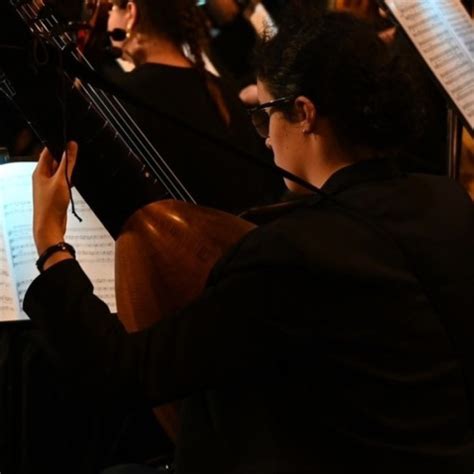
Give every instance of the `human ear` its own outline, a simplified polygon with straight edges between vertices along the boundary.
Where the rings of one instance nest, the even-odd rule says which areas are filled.
[[[138,11],[135,2],[131,1],[130,0],[127,4],[126,11],[126,28],[128,32],[135,28],[138,21]]]
[[[295,108],[297,115],[297,121],[300,122],[301,127],[304,133],[313,133],[316,128],[317,111],[313,102],[308,98],[304,96],[300,96],[295,99]]]

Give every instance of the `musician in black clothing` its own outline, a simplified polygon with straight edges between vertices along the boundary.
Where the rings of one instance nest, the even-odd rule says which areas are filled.
[[[110,15],[121,15],[128,36],[121,46],[124,56],[129,57],[137,68],[132,72],[122,76],[117,82],[139,100],[168,114],[194,129],[225,140],[230,144],[257,155],[262,154],[262,142],[258,140],[245,111],[237,99],[236,93],[220,80],[206,71],[203,54],[207,43],[207,32],[202,15],[193,0],[158,1],[136,0],[127,4],[124,10],[115,6]],[[138,110],[135,105],[133,112],[160,150],[165,158],[169,156],[169,165],[185,184],[190,183],[191,192],[199,203],[231,211],[237,211],[263,200],[264,195],[276,198],[274,182],[257,166],[241,158],[238,153],[221,148],[209,139],[152,114],[148,111]],[[202,183],[196,183],[196,175],[203,179]],[[219,181],[225,177],[225,187]]]
[[[270,176],[263,167],[244,158],[239,150],[253,155],[265,162],[271,161],[263,142],[254,131],[247,113],[237,97],[237,93],[225,85],[222,80],[206,71],[203,54],[207,32],[201,13],[193,0],[136,0],[127,2],[115,2],[110,14],[109,29],[123,29],[125,39],[114,44],[121,47],[123,56],[134,62],[135,70],[114,77],[115,84],[126,93],[126,107],[131,116],[152,143],[179,181],[197,203],[234,213],[238,213],[249,207],[278,199],[283,191],[279,178]],[[101,176],[93,186],[90,182],[99,172],[94,172],[93,164],[84,160],[79,162],[79,187],[99,189],[110,188],[111,192],[103,192],[100,199],[90,199],[91,206],[113,235],[117,236],[124,221],[137,209],[150,202],[167,197],[166,190],[160,184],[152,184],[143,178],[140,165],[132,160],[114,160],[109,152],[110,163],[109,174],[100,172]],[[127,195],[116,193],[116,189],[127,189]]]
[[[444,177],[405,174],[399,167],[400,148],[414,131],[418,113],[412,81],[372,28],[347,15],[334,13],[292,25],[264,43],[259,59],[259,106],[254,112],[254,123],[274,154],[275,162],[323,190],[314,193],[288,180],[285,184],[303,198],[281,209],[280,217],[250,232],[213,270],[205,293],[187,308],[147,330],[130,335],[93,294],[92,285],[68,250],[56,244],[63,240],[69,193],[64,176],[66,157],[58,168],[46,151],[34,175],[35,205],[35,238],[39,253],[47,256],[43,271],[29,289],[24,302],[27,313],[43,330],[53,348],[68,361],[71,374],[89,382],[89,388],[95,395],[111,393],[129,403],[145,393],[154,404],[182,399],[182,424],[176,455],[178,473],[286,474],[309,473],[342,474],[347,472],[464,474],[474,467],[473,401],[474,213],[470,199],[460,185]],[[77,147],[69,148],[69,164],[73,166]]]

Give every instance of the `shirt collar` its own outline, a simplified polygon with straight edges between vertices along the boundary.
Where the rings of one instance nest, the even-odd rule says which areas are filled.
[[[335,195],[349,188],[365,182],[393,179],[404,175],[399,166],[396,160],[387,158],[376,158],[362,161],[347,166],[335,172],[326,182],[320,190],[327,195]],[[269,206],[265,206],[251,209],[240,215],[242,217],[258,225],[264,224],[273,220],[295,209],[307,206],[311,206],[321,201],[323,194],[310,194],[305,196],[287,201]]]
[[[357,162],[340,169],[330,176],[320,190],[328,194],[337,194],[351,187],[365,182],[398,178],[404,175],[395,159],[387,158],[375,158]]]

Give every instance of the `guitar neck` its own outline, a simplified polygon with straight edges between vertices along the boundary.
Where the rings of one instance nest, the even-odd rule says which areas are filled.
[[[21,27],[32,35],[32,41],[19,43],[22,53],[8,54],[0,53],[0,63],[5,69],[4,90],[7,84],[13,89],[8,97],[21,112],[42,143],[49,148],[58,160],[61,155],[66,141],[73,139],[79,143],[80,153],[73,179],[74,184],[112,236],[117,237],[124,222],[135,210],[152,201],[165,198],[187,199],[186,191],[165,164],[156,162],[162,158],[117,99],[85,82],[78,81],[66,71],[67,65],[80,59],[88,63],[73,46],[66,43],[71,38],[52,20],[36,25],[24,22]],[[52,40],[46,37],[51,30],[62,32]],[[12,8],[9,15],[14,15],[16,9]],[[24,21],[24,12],[20,12]]]

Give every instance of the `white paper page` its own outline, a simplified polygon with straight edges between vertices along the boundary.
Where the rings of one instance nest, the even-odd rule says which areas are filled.
[[[82,267],[94,285],[94,293],[107,303],[112,312],[116,311],[115,283],[114,270],[115,242],[76,190],[73,190],[76,211],[83,221],[79,222],[69,211],[68,216],[68,222],[66,236],[65,240],[73,245],[76,251],[76,256]]]
[[[408,35],[460,111],[471,128],[474,129],[474,24],[465,10],[459,0],[386,0],[386,4]]]
[[[9,271],[8,262],[5,250],[3,231],[3,228],[0,215],[0,322],[16,320],[18,312],[16,293],[13,286],[13,282]],[[0,205],[2,201],[1,186],[0,186]]]
[[[3,222],[4,249],[11,274],[11,288],[14,294],[14,300],[15,314],[9,320],[27,319],[26,315],[21,311],[18,288],[26,285],[25,281],[18,281],[15,276],[14,265],[22,261],[22,257],[19,254],[20,250],[24,250],[27,261],[33,260],[33,267],[29,281],[34,278],[34,263],[36,254],[31,233],[31,177],[35,164],[33,163],[13,163],[2,165],[0,171],[1,175],[0,182],[1,204],[0,208],[1,218]],[[22,226],[19,225],[14,228],[8,228],[7,220],[11,220],[11,216],[18,216],[19,219],[24,218],[26,212],[26,219]],[[13,256],[10,243],[13,243]],[[25,233],[29,238],[24,238]]]
[[[5,246],[16,284],[18,307],[22,306],[25,293],[30,284],[38,274],[35,264],[37,256],[32,233],[32,195],[31,176],[36,163],[13,163],[3,166],[9,169],[5,172],[7,179],[3,179],[3,188],[4,204],[1,209],[3,213],[4,225],[7,230]],[[84,220],[80,224],[69,212],[66,240],[76,248],[77,257],[85,271],[93,282],[96,294],[103,299],[110,307],[112,311],[116,310],[114,282],[114,242],[94,215],[76,191],[73,191],[77,211]],[[27,319],[26,314],[20,310],[20,319]]]

